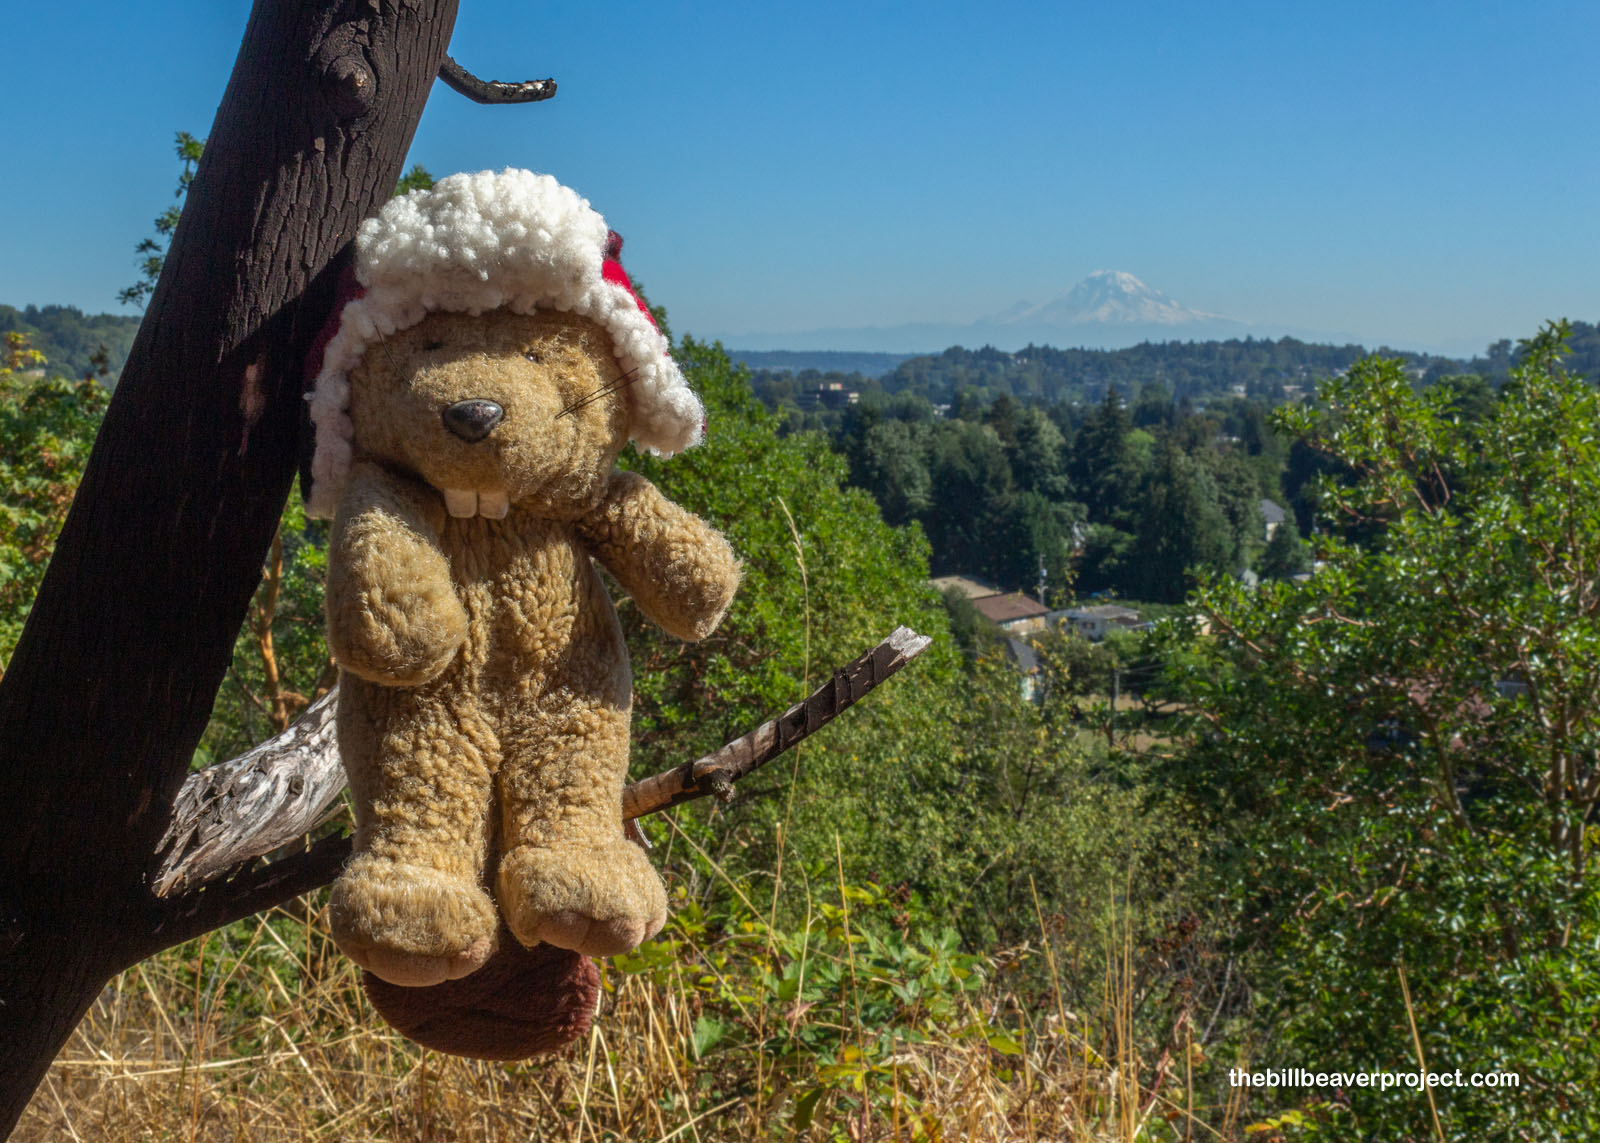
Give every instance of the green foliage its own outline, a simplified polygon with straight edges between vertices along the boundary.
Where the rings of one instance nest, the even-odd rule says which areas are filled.
[[[1288,579],[1311,570],[1312,555],[1308,546],[1302,541],[1292,518],[1286,518],[1274,531],[1259,559],[1257,570],[1263,579]]]
[[[1600,325],[1578,321],[1563,324],[1568,331],[1565,343],[1570,352],[1567,361],[1569,370],[1579,375],[1593,379],[1600,376]],[[1524,342],[1514,344],[1508,339],[1502,339],[1489,346],[1485,353],[1474,358],[1466,364],[1461,372],[1483,376],[1491,384],[1496,386],[1505,380],[1513,368],[1522,363]]]
[[[1070,535],[1079,507],[1062,499],[1071,488],[1064,472],[1064,440],[1058,427],[1039,409],[1024,409],[1004,401],[985,411],[984,423],[958,418],[935,420],[924,403],[865,403],[847,413],[838,446],[850,463],[850,482],[870,492],[891,524],[918,523],[930,540],[934,572],[977,574],[1011,587],[1035,584],[1042,565],[1053,584],[1070,581]]]
[[[1058,694],[1079,698],[1095,695],[1110,695],[1114,685],[1113,674],[1122,664],[1114,644],[1109,641],[1093,642],[1069,630],[1060,630],[1040,637],[1035,643],[1057,666],[1055,683]]]
[[[1100,404],[1085,416],[1075,438],[1071,472],[1074,483],[1091,506],[1091,521],[1131,531],[1135,499],[1144,471],[1134,447],[1132,421],[1116,386],[1109,386]]]
[[[846,878],[907,887],[974,941],[1021,933],[1033,917],[1032,876],[1046,909],[1053,910],[1126,871],[1132,849],[1161,850],[1157,835],[1175,836],[1166,823],[1137,814],[1143,784],[1134,759],[1107,760],[1078,746],[1067,696],[1038,705],[1022,699],[1015,670],[995,656],[962,668],[942,602],[927,585],[927,549],[917,529],[888,527],[867,495],[844,486],[845,465],[820,434],[777,435],[776,420],[750,394],[747,376],[719,349],[689,340],[678,355],[710,413],[707,444],[668,461],[638,456],[629,461],[678,501],[722,527],[745,562],[745,582],[720,631],[699,645],[686,645],[655,632],[626,599],[619,602],[634,661],[636,773],[686,761],[781,711],[841,664],[902,623],[935,637],[935,647],[796,752],[742,783],[732,807],[688,806],[676,818],[687,837],[739,872],[830,859],[838,838]],[[968,425],[956,439],[999,441],[993,426]],[[804,902],[785,898],[779,914],[796,917]],[[1055,677],[1066,678],[1066,665],[1046,664]],[[1085,917],[1089,932],[1102,921]]]
[[[132,285],[118,292],[118,300],[124,304],[143,306],[154,291],[164,264],[165,256],[181,215],[182,203],[193,180],[205,143],[187,132],[181,131],[175,135],[175,152],[182,166],[174,194],[175,202],[154,219],[156,237],[143,239],[136,248],[139,259],[139,279]]]
[[[401,176],[394,191],[395,197],[415,191],[432,189],[435,179],[427,169],[419,163],[414,165]]]
[[[1239,571],[1259,543],[1261,523],[1257,505],[1264,488],[1276,496],[1284,451],[1258,403],[1241,402],[1222,418],[1180,413],[1159,387],[1142,389],[1141,428],[1113,385],[1095,407],[1029,407],[1003,394],[987,406],[968,389],[942,420],[920,396],[867,394],[841,418],[834,445],[850,462],[850,482],[871,492],[891,523],[919,522],[930,541],[935,572],[983,575],[1009,589],[1032,588],[1042,568],[1051,585],[1173,602],[1183,599],[1192,570]]]
[[[306,518],[300,498],[291,494],[264,564],[262,578],[237,639],[230,667],[219,692],[197,759],[201,763],[234,757],[288,726],[306,705],[331,688],[337,676],[325,644],[322,600],[326,568],[327,523]]]
[[[901,623],[942,638],[946,630],[938,598],[927,585],[927,548],[917,531],[886,527],[869,495],[842,486],[845,466],[818,434],[778,437],[774,418],[751,396],[745,371],[734,367],[722,349],[687,339],[678,351],[679,362],[709,411],[706,443],[668,461],[631,452],[624,463],[657,483],[668,496],[721,528],[744,563],[744,579],[734,604],[718,632],[701,644],[686,644],[659,633],[617,592],[634,662],[638,756],[650,768],[682,762],[735,736],[798,700],[829,671],[870,647]],[[918,670],[938,672],[943,650]]]
[[[944,590],[941,597],[947,614],[952,640],[968,657],[997,653],[997,644],[1003,641],[999,629],[978,611],[972,599],[962,590],[952,587]]]
[[[1193,599],[1213,633],[1190,641],[1177,693],[1197,713],[1196,732],[1160,775],[1215,840],[1204,862],[1218,893],[1233,906],[1275,1056],[1401,1067],[1414,1058],[1398,966],[1404,965],[1429,1067],[1519,1071],[1521,1090],[1434,1089],[1449,1138],[1580,1138],[1600,1130],[1591,1093],[1600,1082],[1600,1062],[1585,1046],[1600,1027],[1600,903],[1589,866],[1600,835],[1590,822],[1600,793],[1600,636],[1592,619],[1600,603],[1600,393],[1560,368],[1562,326],[1523,344],[1518,365],[1491,411],[1465,418],[1450,387],[1416,390],[1398,361],[1368,360],[1321,387],[1322,411],[1283,415],[1282,424],[1337,463],[1318,491],[1333,533],[1320,544],[1326,562],[1307,583],[1266,582],[1254,594],[1214,581]],[[1431,1137],[1426,1103],[1351,1091],[1354,1127],[1343,1137]]]
[[[1137,522],[1137,540],[1134,552],[1139,597],[1169,603],[1180,601],[1187,593],[1191,569],[1228,572],[1237,561],[1240,539],[1223,510],[1219,486],[1209,469],[1169,442],[1163,449],[1155,471],[1151,473]]]
[[[58,376],[38,377],[33,372],[46,364],[43,354],[30,347],[22,333],[5,334],[5,355],[0,367],[0,669],[9,661],[42,578],[60,528],[64,522],[109,398],[105,388],[94,378],[72,381]]]
[[[913,894],[887,892],[877,884],[830,886],[827,867],[819,865],[806,875],[820,882],[809,915],[793,926],[775,926],[738,891],[710,910],[684,897],[676,901],[666,932],[636,952],[615,958],[612,965],[624,976],[642,976],[662,991],[688,982],[699,1011],[689,1049],[706,1105],[736,1090],[744,1100],[757,1099],[797,1132],[863,1115],[873,1120],[897,1102],[895,1056],[914,1045],[973,1038],[1005,1056],[1022,1053],[1013,1031],[989,1022],[974,1002],[987,981],[983,959],[961,951],[957,933],[939,923]]]
[[[0,305],[0,334],[19,333],[51,363],[52,371],[66,377],[96,376],[114,379],[126,358],[138,328],[139,319],[133,316],[104,314],[86,315],[75,307],[54,305],[15,307]]]

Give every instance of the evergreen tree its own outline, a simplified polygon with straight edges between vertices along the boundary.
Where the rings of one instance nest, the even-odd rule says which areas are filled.
[[[1258,541],[1264,527],[1260,510],[1260,488],[1254,471],[1244,457],[1235,451],[1219,452],[1209,448],[1196,457],[1214,482],[1218,507],[1227,522],[1228,550],[1218,566],[1237,571],[1243,564],[1247,550]]]
[[[1146,485],[1138,520],[1136,566],[1139,597],[1156,602],[1181,602],[1189,586],[1190,570],[1232,571],[1236,549],[1235,532],[1221,506],[1216,482],[1207,468],[1169,441],[1162,444],[1154,472]]]
[[[851,467],[851,483],[870,492],[878,504],[886,522],[898,526],[925,517],[932,507],[932,483],[926,460],[926,431],[898,420],[878,420],[869,427],[858,441],[853,437],[848,455]]]
[[[968,572],[989,573],[995,559],[992,531],[996,521],[1006,516],[1013,491],[1011,471],[1000,443],[992,428],[965,421],[953,421],[937,436],[929,466],[932,484],[932,508],[924,523],[934,550],[935,573]]]
[[[1137,489],[1138,470],[1130,444],[1131,420],[1116,386],[1109,386],[1100,405],[1086,417],[1075,443],[1075,451],[1070,471],[1075,487],[1082,491],[1092,522],[1124,526]]]
[[[1293,519],[1287,517],[1275,530],[1259,559],[1257,570],[1262,579],[1288,579],[1311,570],[1311,553],[1308,545],[1301,540]]]
[[[1050,500],[1059,502],[1067,499],[1071,488],[1065,469],[1065,441],[1060,430],[1041,409],[1029,408],[1021,411],[1015,418],[1013,438],[1006,452],[1015,483],[1019,489],[1038,493]]]

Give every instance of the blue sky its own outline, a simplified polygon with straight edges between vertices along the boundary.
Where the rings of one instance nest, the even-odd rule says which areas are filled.
[[[509,79],[555,76],[561,93],[543,106],[483,108],[437,86],[410,155],[437,174],[513,164],[551,172],[586,195],[628,239],[628,264],[683,331],[722,336],[826,327],[973,320],[1021,300],[1046,301],[1098,267],[1128,270],[1189,306],[1252,322],[1352,334],[1371,342],[1471,350],[1498,336],[1528,336],[1544,317],[1600,318],[1600,150],[1593,141],[1600,91],[1583,60],[1600,31],[1600,5],[1589,3],[1103,3],[684,3],[536,4],[463,0],[451,52],[481,76]],[[0,190],[0,303],[59,302],[118,313],[115,292],[134,278],[133,248],[172,197],[174,131],[208,131],[249,10],[242,0],[155,0],[142,4],[22,5],[7,13],[8,61],[0,76],[10,171]]]

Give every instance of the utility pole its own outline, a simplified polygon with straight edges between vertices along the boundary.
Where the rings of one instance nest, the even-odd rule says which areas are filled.
[[[1114,732],[1117,710],[1120,693],[1120,666],[1113,665],[1113,682],[1110,707],[1107,723],[1107,729],[1108,745],[1115,747]]]

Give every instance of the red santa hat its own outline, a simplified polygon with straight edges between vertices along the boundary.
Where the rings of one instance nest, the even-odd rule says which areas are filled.
[[[416,324],[433,311],[481,313],[505,307],[523,313],[549,308],[586,317],[607,329],[621,369],[630,375],[630,439],[649,451],[669,456],[701,441],[705,412],[670,355],[669,346],[620,265],[621,240],[584,198],[547,175],[511,169],[449,176],[430,189],[395,198],[361,226],[356,240],[355,289],[343,290],[333,334],[320,340],[308,370],[315,379],[307,396],[315,435],[307,509],[312,516],[332,517],[353,459],[348,374],[373,342]]]

